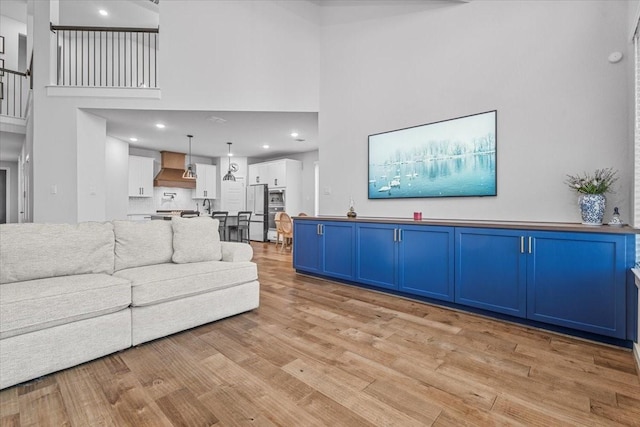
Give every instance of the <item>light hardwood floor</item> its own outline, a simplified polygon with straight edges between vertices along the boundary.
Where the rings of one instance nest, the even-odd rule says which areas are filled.
[[[291,253],[278,253],[272,245],[253,243],[261,284],[261,306],[255,310],[136,347],[0,392],[0,426],[208,426],[361,426],[570,425],[640,425],[640,383],[631,351],[584,341],[296,274],[291,267]]]

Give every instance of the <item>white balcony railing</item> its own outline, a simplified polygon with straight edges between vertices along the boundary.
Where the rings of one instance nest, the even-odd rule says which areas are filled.
[[[4,68],[0,68],[0,116],[5,116],[15,118],[24,119],[26,116],[27,101],[30,85],[28,73],[19,72]]]
[[[157,58],[159,37],[159,28],[84,27],[74,26],[51,26],[51,30],[55,35],[57,50],[57,85],[62,86],[107,87],[158,88]]]

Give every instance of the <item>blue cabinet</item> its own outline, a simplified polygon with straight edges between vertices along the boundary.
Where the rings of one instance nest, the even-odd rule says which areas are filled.
[[[580,233],[532,232],[527,238],[531,248],[527,263],[527,311],[529,319],[618,338],[625,338],[626,330],[626,275],[627,265],[633,265],[632,251],[627,250],[627,237],[623,235]]]
[[[294,244],[293,263],[296,270],[324,275],[345,280],[354,280],[354,258],[355,254],[354,235],[354,225],[350,223],[339,222],[311,221],[306,220],[302,221],[294,221]]]
[[[321,255],[323,246],[320,231],[320,223],[315,221],[306,221],[294,221],[293,264],[297,270],[320,274],[322,271],[322,262]]]
[[[356,280],[362,283],[388,289],[398,290],[407,293],[453,302],[454,276],[454,251],[453,228],[449,227],[390,224],[361,223],[356,226]]]
[[[526,254],[524,253],[522,232],[515,230],[502,230],[478,228],[457,228],[456,233],[456,269],[455,302],[474,307],[519,317],[526,318]]]
[[[627,338],[626,327],[627,320],[626,297],[626,266],[632,265],[631,256],[628,250],[627,236],[621,235],[571,232],[556,232],[470,228],[457,228],[456,233],[457,256],[456,267],[455,302],[466,305],[546,323],[623,339]]]
[[[461,307],[470,307],[579,331],[628,340],[635,340],[637,331],[637,291],[628,276],[635,259],[635,235],[597,232],[528,230],[475,227],[454,227],[426,224],[304,219],[294,221],[294,266],[295,270],[388,290],[403,295],[412,295],[451,302]]]
[[[401,226],[400,231],[400,238],[398,264],[399,282],[399,290],[413,294],[448,301],[454,301],[454,229],[450,227],[412,226]]]
[[[356,280],[362,283],[388,289],[397,289],[397,263],[398,251],[397,242],[398,226],[391,224],[359,223],[356,228]]]

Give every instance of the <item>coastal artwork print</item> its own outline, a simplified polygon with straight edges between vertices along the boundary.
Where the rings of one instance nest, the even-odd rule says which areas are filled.
[[[381,199],[437,197],[496,196],[496,142],[497,110],[467,116],[373,135],[369,135],[368,195],[369,199]]]

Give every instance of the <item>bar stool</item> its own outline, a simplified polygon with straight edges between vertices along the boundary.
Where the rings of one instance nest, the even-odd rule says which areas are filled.
[[[221,240],[226,241],[227,239],[227,224],[226,226],[228,215],[228,211],[213,211],[211,214],[211,218],[219,220],[219,232]]]
[[[235,225],[229,225],[228,229],[231,233],[231,230],[236,230],[236,241],[241,242],[249,242],[249,225],[252,212],[250,211],[239,211],[237,217],[237,221]],[[245,231],[246,233],[246,240],[245,237]]]

